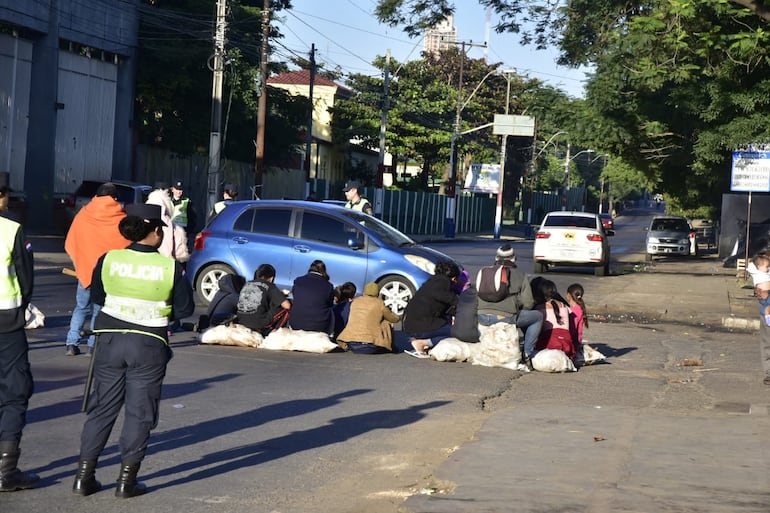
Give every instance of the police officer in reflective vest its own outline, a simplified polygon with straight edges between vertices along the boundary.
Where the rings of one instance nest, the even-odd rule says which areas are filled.
[[[92,301],[103,306],[94,324],[99,337],[94,354],[94,392],[88,401],[87,416],[81,436],[80,460],[72,492],[85,496],[98,492],[102,488],[95,476],[96,461],[105,446],[121,406],[125,405],[124,423],[120,439],[121,464],[115,496],[129,498],[145,493],[147,487],[137,481],[137,474],[146,451],[151,430],[157,425],[162,383],[172,352],[168,345],[167,328],[169,321],[191,316],[195,306],[191,287],[183,275],[181,265],[173,259],[160,255],[157,251],[163,236],[160,206],[150,204],[126,205],[127,216],[119,225],[120,233],[132,242],[126,249],[110,251],[100,258],[94,270],[91,288]]]
[[[30,488],[39,480],[38,476],[18,469],[17,465],[20,454],[19,444],[26,421],[26,414],[29,400],[33,392],[33,379],[28,358],[28,346],[25,331],[25,312],[33,291],[33,256],[20,224],[7,216],[9,197],[9,172],[0,172],[0,246],[0,493]]]
[[[190,198],[184,195],[184,184],[182,180],[177,179],[172,183],[171,190],[171,196],[173,207],[172,221],[176,224],[184,228],[188,236],[194,231],[195,219],[195,213],[192,207]]]
[[[357,181],[353,180],[346,183],[343,189],[347,201],[344,207],[360,211],[369,215],[373,215],[373,209],[371,204],[368,200],[360,195],[361,184]]]

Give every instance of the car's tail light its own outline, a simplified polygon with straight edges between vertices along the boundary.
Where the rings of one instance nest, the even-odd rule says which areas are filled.
[[[194,246],[194,250],[203,250],[205,245],[205,241],[208,236],[213,233],[210,231],[202,231],[196,235]]]
[[[76,205],[75,195],[67,195],[65,199],[64,200],[64,206],[67,208],[74,209]]]
[[[550,238],[551,234],[548,232],[537,232],[535,238],[538,239],[546,239]]]
[[[590,234],[586,236],[588,240],[594,242],[602,242],[603,238],[601,235],[597,234]]]

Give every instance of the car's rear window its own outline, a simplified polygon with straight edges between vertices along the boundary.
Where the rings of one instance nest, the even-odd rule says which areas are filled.
[[[245,210],[235,221],[233,229],[237,231],[242,231],[259,233],[273,235],[288,236],[292,211],[289,209],[250,208]]]
[[[548,215],[545,220],[543,226],[548,227],[571,227],[595,229],[597,228],[595,217],[562,215]]]
[[[656,231],[674,231],[685,232],[690,230],[689,226],[685,220],[681,219],[658,219],[653,221],[651,228],[651,230]]]

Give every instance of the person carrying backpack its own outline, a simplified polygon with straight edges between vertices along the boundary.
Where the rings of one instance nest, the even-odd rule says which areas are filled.
[[[489,326],[499,322],[514,324],[524,332],[523,359],[526,364],[531,367],[531,358],[535,351],[535,346],[543,324],[543,316],[541,312],[534,310],[535,302],[529,280],[523,272],[518,269],[515,263],[515,254],[511,245],[505,244],[497,249],[494,265],[482,268],[477,275],[476,287],[478,296],[478,314],[479,324]]]

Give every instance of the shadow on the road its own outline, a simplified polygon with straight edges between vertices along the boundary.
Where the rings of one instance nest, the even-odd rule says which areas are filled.
[[[637,347],[632,347],[614,348],[608,344],[600,343],[591,343],[590,346],[596,349],[608,358],[615,358],[623,356],[629,353],[638,349]]]
[[[405,409],[375,411],[332,420],[329,424],[252,444],[203,455],[199,459],[168,468],[143,477],[147,480],[177,474],[184,475],[158,486],[164,488],[208,478],[278,459],[311,449],[343,442],[367,432],[380,429],[392,429],[416,422],[425,417],[423,410],[440,407],[450,401],[434,401],[423,405],[416,405]],[[274,419],[273,415],[285,416],[301,414],[309,408],[313,410],[330,406],[348,395],[367,392],[365,389],[332,396],[326,399],[295,401],[269,406],[223,419],[219,419],[169,432],[166,440],[153,445],[153,453],[161,446],[161,450],[172,450],[182,445],[187,445],[230,433],[236,429],[253,427],[259,423]],[[206,467],[189,475],[185,474],[202,466]]]

